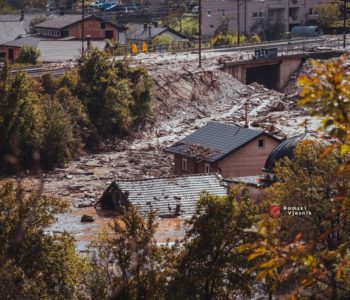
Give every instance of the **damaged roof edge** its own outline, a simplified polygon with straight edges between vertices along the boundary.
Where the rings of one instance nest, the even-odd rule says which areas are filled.
[[[223,159],[229,155],[242,148],[248,144],[264,135],[280,143],[284,140],[280,139],[267,132],[262,132],[257,136],[256,136],[242,144],[236,148],[226,153],[224,153],[219,157],[215,159],[209,159],[201,158],[203,159],[207,162],[214,163],[219,161]],[[180,153],[172,149],[174,147],[178,145],[195,145],[197,144],[192,144],[187,141],[183,141],[181,140],[179,141],[173,145],[164,149],[164,152],[176,155],[181,155],[188,158],[194,158],[199,157],[194,155],[189,155],[185,153]],[[219,153],[221,152],[217,149],[211,148],[206,148],[209,150],[218,151]],[[215,154],[211,155],[214,156]]]

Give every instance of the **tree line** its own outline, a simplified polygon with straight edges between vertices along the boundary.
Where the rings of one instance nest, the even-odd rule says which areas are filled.
[[[93,49],[80,57],[77,67],[60,78],[54,78],[49,73],[44,75],[38,80],[32,78],[20,71],[13,75],[7,62],[0,72],[0,154],[1,160],[0,173],[7,174],[24,168],[31,169],[38,167],[38,160],[41,164],[40,167],[47,169],[62,165],[69,160],[77,156],[84,149],[97,149],[106,137],[128,135],[135,127],[140,127],[152,117],[151,97],[153,81],[144,67],[130,67],[127,63],[115,61],[107,54],[96,49]]]

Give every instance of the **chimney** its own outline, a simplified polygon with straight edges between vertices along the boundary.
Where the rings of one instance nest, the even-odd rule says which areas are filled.
[[[154,21],[153,24],[155,28],[158,28],[158,21]]]
[[[146,24],[145,22],[143,25],[144,30],[146,30],[148,26],[147,22]]]
[[[24,21],[24,12],[25,11],[21,10],[20,19],[20,21]]]
[[[247,128],[249,128],[248,119],[248,102],[246,102],[244,103],[245,117],[245,123],[244,127]]]
[[[151,26],[148,27],[149,33],[149,38],[151,41],[152,37],[152,31]]]

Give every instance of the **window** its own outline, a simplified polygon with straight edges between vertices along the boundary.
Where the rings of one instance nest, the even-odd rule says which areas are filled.
[[[206,163],[205,164],[205,173],[208,174],[210,173],[210,164]]]
[[[313,14],[313,8],[309,8],[309,16],[312,16]]]
[[[264,139],[259,139],[258,142],[258,148],[264,148]]]
[[[100,24],[100,28],[103,29],[105,29],[106,25],[105,27],[105,22],[101,22]]]
[[[211,10],[207,10],[207,17],[211,17]]]
[[[225,9],[220,9],[218,10],[221,15],[221,16],[225,16]]]
[[[187,171],[187,159],[185,158],[182,159],[182,163],[181,170],[183,171]]]
[[[124,44],[126,43],[125,38],[125,33],[124,31],[120,31],[119,33],[118,31],[118,40],[119,44]]]
[[[253,12],[253,18],[264,18],[264,12],[262,11],[258,12]]]

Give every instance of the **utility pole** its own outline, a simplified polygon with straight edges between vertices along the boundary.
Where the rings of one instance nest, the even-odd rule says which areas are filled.
[[[244,33],[246,36],[247,32],[247,0],[244,0]]]
[[[237,0],[237,44],[240,45],[240,0]]]
[[[199,0],[199,67],[202,67],[202,0]]]
[[[343,19],[343,47],[346,48],[346,28],[347,12],[347,0],[344,0],[344,4]]]
[[[82,55],[84,52],[84,38],[85,32],[84,28],[85,12],[85,0],[82,0],[82,20],[81,33],[82,49]]]

